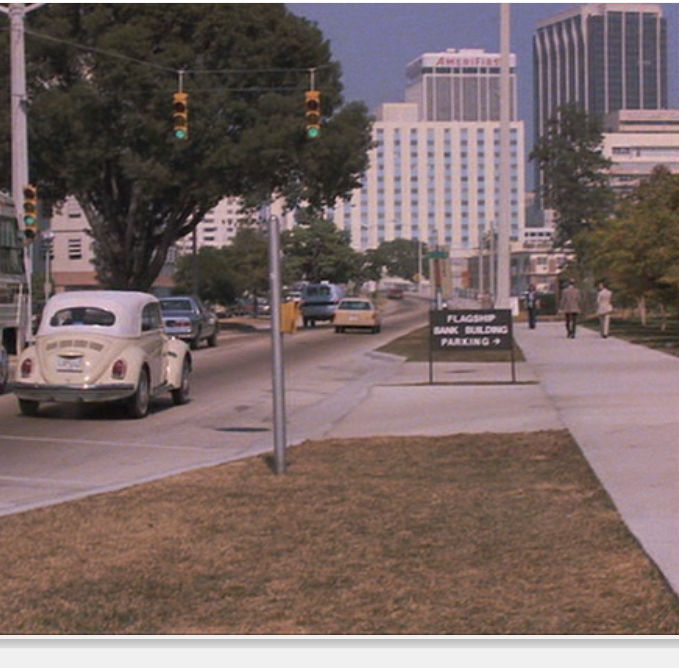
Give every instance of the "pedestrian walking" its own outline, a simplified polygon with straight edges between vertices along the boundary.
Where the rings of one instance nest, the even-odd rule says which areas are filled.
[[[599,318],[600,328],[600,333],[603,338],[607,338],[609,334],[610,321],[611,313],[613,309],[612,304],[612,293],[607,287],[603,281],[601,281],[598,286],[597,301],[597,314]]]
[[[567,287],[563,290],[560,303],[560,312],[564,313],[567,333],[567,338],[575,338],[576,333],[577,317],[581,310],[581,299],[580,292],[576,286],[574,280],[570,279]]]
[[[534,285],[530,284],[527,292],[525,296],[525,302],[528,315],[529,329],[535,329],[537,320],[537,314],[540,304],[536,289]]]

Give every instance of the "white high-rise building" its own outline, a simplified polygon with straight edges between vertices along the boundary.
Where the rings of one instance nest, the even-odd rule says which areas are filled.
[[[500,53],[487,53],[481,49],[449,49],[444,52],[426,53],[409,63],[406,69],[406,83],[405,101],[418,104],[419,120],[434,121],[458,121],[479,122],[500,120]],[[510,55],[510,119],[516,119],[516,89],[515,54]]]
[[[467,256],[476,252],[485,234],[498,225],[500,206],[499,55],[476,50],[451,50],[438,54],[424,54],[409,64],[407,70],[406,103],[386,103],[377,110],[373,131],[374,146],[369,155],[369,168],[365,174],[362,187],[354,191],[349,201],[339,201],[330,213],[337,225],[350,233],[353,245],[358,251],[377,247],[380,243],[400,238],[417,239],[432,246],[445,246],[459,256]],[[511,159],[511,240],[522,242],[525,223],[524,193],[525,189],[524,126],[522,121],[512,120],[510,124]],[[516,119],[516,75],[512,69],[512,119]],[[510,66],[516,61],[512,54]]]

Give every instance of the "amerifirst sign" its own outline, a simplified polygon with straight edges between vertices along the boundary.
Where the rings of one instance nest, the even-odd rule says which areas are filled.
[[[451,310],[443,309],[430,311],[430,328],[432,349],[437,350],[460,348],[467,349],[512,350],[512,317],[511,310]]]

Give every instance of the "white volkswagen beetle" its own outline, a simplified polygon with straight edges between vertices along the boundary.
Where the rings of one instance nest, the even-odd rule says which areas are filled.
[[[182,404],[188,401],[192,359],[187,345],[179,339],[168,336],[164,330],[159,301],[151,295],[139,292],[113,291],[75,291],[54,295],[46,303],[34,344],[23,350],[17,361],[16,376],[13,391],[17,396],[21,412],[26,415],[36,415],[40,402],[96,402],[125,401],[130,417],[141,418],[148,413],[150,398],[168,390],[175,404]]]

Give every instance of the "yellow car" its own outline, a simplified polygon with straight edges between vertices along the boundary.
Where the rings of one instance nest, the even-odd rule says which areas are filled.
[[[379,333],[381,329],[381,315],[379,311],[369,299],[359,298],[344,298],[339,304],[333,318],[333,322],[336,333],[342,333],[348,328],[357,328],[370,329],[372,333]]]

